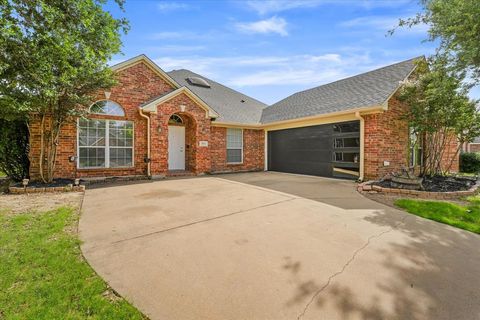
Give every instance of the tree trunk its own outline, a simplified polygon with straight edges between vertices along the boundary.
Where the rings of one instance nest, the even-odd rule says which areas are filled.
[[[40,138],[40,145],[39,166],[39,173],[40,177],[44,183],[47,183],[47,181],[44,174],[44,164],[45,144],[45,114],[42,114],[41,117]]]

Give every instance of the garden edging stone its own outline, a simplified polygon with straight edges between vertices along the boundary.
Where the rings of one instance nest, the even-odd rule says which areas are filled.
[[[425,191],[402,189],[398,189],[382,187],[373,183],[378,181],[371,180],[366,182],[360,183],[357,187],[358,192],[367,194],[372,193],[378,193],[394,195],[404,195],[409,197],[427,199],[436,199],[441,200],[448,199],[452,199],[474,195],[477,191],[480,185],[479,181],[469,189],[460,191],[439,192]]]

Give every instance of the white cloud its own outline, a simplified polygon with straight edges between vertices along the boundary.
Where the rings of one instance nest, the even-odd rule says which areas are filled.
[[[146,48],[150,51],[161,52],[176,52],[174,53],[183,52],[189,52],[205,50],[206,48],[205,46],[197,45],[196,46],[192,45],[164,45],[162,46],[154,46],[148,47]]]
[[[265,14],[284,11],[297,8],[304,8],[313,7],[317,6],[324,1],[318,0],[298,0],[294,1],[290,0],[265,0],[261,1],[255,0],[249,0],[251,1],[246,1],[246,5],[250,8],[260,14]]]
[[[373,29],[384,32],[385,34],[390,30],[394,29],[398,25],[399,19],[398,17],[392,17],[370,16],[364,16],[341,22],[339,26],[346,28],[355,29]],[[419,25],[411,28],[401,28],[396,30],[396,34],[426,34],[428,30],[428,25]]]
[[[354,6],[371,9],[371,8],[382,7],[399,7],[412,1],[410,0],[251,0],[244,2],[247,7],[261,15],[281,12],[294,9],[309,8],[313,8],[322,5]]]
[[[157,9],[162,12],[169,12],[171,11],[185,9],[189,7],[187,4],[179,2],[167,1],[163,1],[157,4]]]
[[[163,57],[154,60],[159,66],[167,70],[185,68],[209,77],[216,77],[219,81],[232,86],[241,87],[272,85],[288,85],[297,84],[310,86],[328,81],[332,81],[353,74],[367,70],[374,65],[367,54],[344,56],[334,53],[319,55],[266,56],[255,57],[251,56],[223,57],[207,57],[195,56],[179,58],[175,57]]]
[[[272,103],[284,98],[291,93],[320,85],[381,67],[402,60],[397,57],[378,58],[372,59],[367,50],[355,52],[351,50],[342,50],[341,52],[316,55],[306,54],[278,56],[274,55],[221,57],[194,55],[179,56],[175,55],[165,56],[154,60],[163,70],[182,69],[188,69],[257,98],[267,103]]]
[[[271,18],[254,22],[246,23],[237,23],[236,26],[237,30],[247,33],[262,33],[260,34],[276,33],[282,36],[287,36],[288,34],[287,29],[286,31],[287,26],[287,22],[282,18],[274,16]]]
[[[379,29],[387,31],[398,25],[398,18],[385,17],[371,16],[364,16],[366,17],[361,17],[341,22],[339,25],[342,27],[352,28],[365,27],[372,27],[376,29]]]
[[[175,39],[176,39],[180,38],[184,36],[184,34],[180,32],[173,32],[165,31],[167,32],[162,32],[154,33],[148,36],[149,39],[154,40]]]

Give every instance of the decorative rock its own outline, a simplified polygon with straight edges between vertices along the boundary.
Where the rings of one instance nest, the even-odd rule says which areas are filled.
[[[441,200],[448,199],[454,199],[468,196],[476,194],[477,191],[480,186],[480,184],[476,184],[468,190],[459,191],[441,192],[434,192],[417,190],[388,188],[373,184],[371,181],[366,183],[362,183],[357,186],[357,191],[361,193],[379,193],[395,195],[404,195],[412,198],[435,199]]]
[[[36,189],[38,188],[32,187],[28,187],[25,189],[25,193],[36,193]]]
[[[15,194],[24,193],[24,188],[16,187],[9,187],[9,190],[10,192]]]
[[[364,191],[371,191],[372,189],[372,185],[364,185],[363,188]]]

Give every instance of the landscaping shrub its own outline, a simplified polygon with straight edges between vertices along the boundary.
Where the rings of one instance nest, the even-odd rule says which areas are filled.
[[[29,146],[29,134],[27,125],[25,121],[19,120],[9,121],[0,119],[0,171],[1,171],[14,180],[19,181],[28,176],[29,168],[29,160],[28,156]]]
[[[470,173],[476,173],[480,172],[480,153],[476,153],[473,152],[469,153],[462,153],[460,156],[460,170],[461,172]]]

